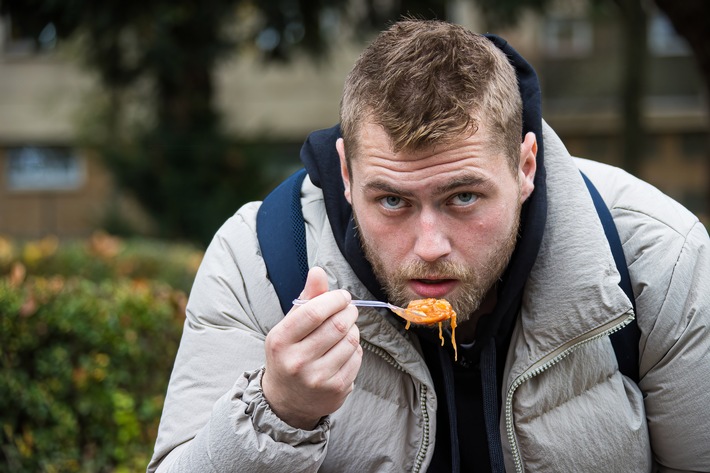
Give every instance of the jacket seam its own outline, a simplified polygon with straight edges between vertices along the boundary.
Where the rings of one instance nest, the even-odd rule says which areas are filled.
[[[671,289],[672,284],[676,276],[676,272],[682,255],[687,249],[688,243],[688,238],[690,234],[698,225],[703,225],[698,220],[690,229],[684,237],[683,243],[676,257],[672,270],[665,286],[665,290],[663,300],[655,314],[653,320],[658,323],[659,315],[669,301],[668,295]],[[689,323],[686,319],[685,325],[686,329]],[[653,326],[650,331],[655,330],[655,322]],[[642,358],[642,352],[638,357]]]
[[[609,211],[614,211],[618,210],[632,213],[646,217],[654,221],[659,223],[669,230],[673,232],[686,240],[688,235],[695,227],[699,223],[699,220],[695,219],[689,230],[685,234],[667,222],[659,218],[645,212],[635,209],[622,206],[612,206]]]
[[[677,254],[670,274],[664,285],[664,292],[662,302],[654,314],[653,319],[656,323],[658,320],[658,315],[663,311],[663,307],[668,303],[668,295],[671,289],[672,283],[676,275],[676,271],[681,257],[683,253],[687,248],[689,235],[695,230],[698,225],[703,225],[700,221],[696,219],[685,234],[682,233],[674,227],[664,221],[646,213],[624,207],[613,207],[612,210],[620,210],[632,213],[637,215],[641,215],[659,223],[669,230],[673,232],[684,239]],[[628,264],[629,272],[632,282],[632,289],[635,288],[633,274],[634,274],[633,267],[636,259]],[[639,317],[640,307],[637,307],[636,316],[638,320]],[[639,366],[642,365],[640,361],[643,355],[643,351],[639,355]],[[650,328],[649,332],[654,330],[655,324]],[[639,329],[643,326],[639,323]],[[642,334],[645,332],[641,330]]]

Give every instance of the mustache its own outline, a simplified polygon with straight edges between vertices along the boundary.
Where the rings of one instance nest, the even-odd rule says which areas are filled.
[[[473,278],[473,273],[470,268],[462,264],[447,260],[438,260],[434,262],[428,262],[418,260],[408,262],[397,271],[399,277],[403,279],[453,279],[467,281]]]

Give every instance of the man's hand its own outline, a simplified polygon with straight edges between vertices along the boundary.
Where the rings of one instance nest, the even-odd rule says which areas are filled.
[[[311,300],[307,303],[293,308],[268,334],[265,341],[266,367],[262,380],[263,393],[272,410],[284,421],[293,427],[309,430],[315,428],[321,418],[336,411],[343,403],[353,388],[353,383],[361,365],[362,349],[359,344],[359,330],[355,324],[358,314],[357,308],[348,304],[352,298],[347,291],[341,290],[328,291],[327,277],[323,269],[316,267],[310,270],[301,298]]]

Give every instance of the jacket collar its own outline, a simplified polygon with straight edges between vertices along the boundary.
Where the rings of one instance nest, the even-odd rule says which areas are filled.
[[[593,203],[576,165],[560,140],[551,128],[544,124],[547,177],[547,218],[537,259],[528,277],[522,301],[520,325],[525,338],[518,340],[515,366],[511,370],[509,379],[513,379],[536,362],[565,345],[589,336],[598,329],[632,312],[631,303],[618,285],[619,277],[611,252]]]

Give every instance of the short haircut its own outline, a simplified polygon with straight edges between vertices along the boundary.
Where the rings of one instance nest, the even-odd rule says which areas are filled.
[[[382,33],[363,51],[346,80],[340,108],[341,129],[346,146],[348,165],[358,151],[357,134],[365,121],[381,126],[390,138],[393,152],[423,150],[438,144],[449,143],[475,133],[481,120],[485,121],[493,141],[492,145],[506,154],[513,171],[517,170],[522,132],[522,103],[514,69],[503,52],[484,36],[473,33],[463,27],[441,21],[405,19],[396,23]]]

